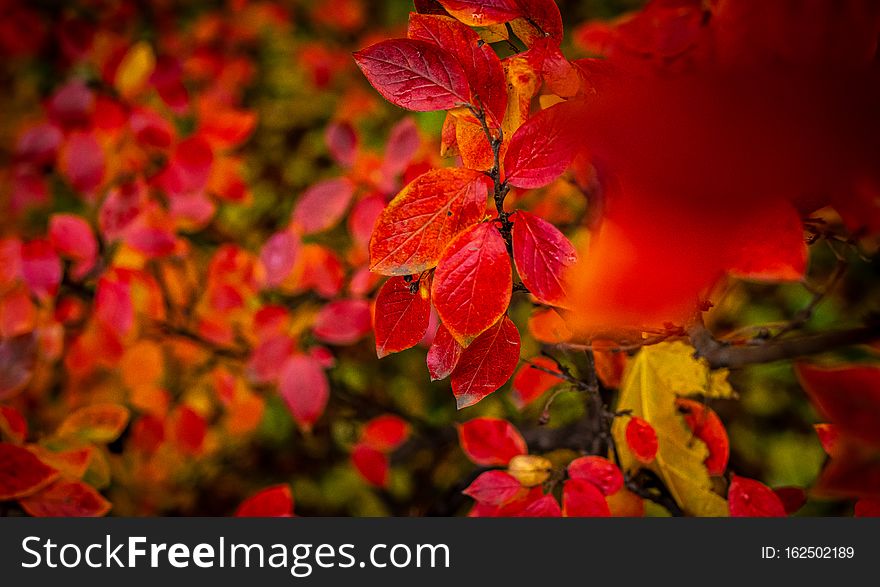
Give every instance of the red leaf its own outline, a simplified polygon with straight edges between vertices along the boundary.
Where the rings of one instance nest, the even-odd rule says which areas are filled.
[[[329,397],[329,385],[324,371],[315,359],[307,355],[294,355],[286,361],[281,371],[280,377],[279,390],[293,417],[302,428],[310,430],[312,426],[323,413]]]
[[[585,479],[568,479],[563,486],[563,504],[562,511],[564,517],[610,517],[610,510],[606,498],[597,486]]]
[[[58,90],[52,97],[47,105],[47,113],[52,121],[66,129],[88,126],[95,108],[95,94],[82,80],[76,79],[69,82]]]
[[[21,413],[16,409],[10,406],[0,406],[0,434],[8,436],[14,443],[22,443],[26,439],[28,428],[27,422]]]
[[[378,487],[386,487],[389,481],[390,465],[388,457],[385,453],[380,451],[365,444],[359,443],[353,449],[351,455],[352,462],[355,468],[366,481],[371,484]]]
[[[459,62],[444,50],[428,42],[406,39],[394,39],[381,42],[354,53],[354,59],[374,88],[390,102],[403,108],[418,111],[447,110],[468,102],[470,98],[466,76]]]
[[[0,442],[0,501],[20,498],[34,493],[42,489],[57,479],[58,471],[46,465],[31,452],[26,449],[4,442]]]
[[[85,193],[89,193],[98,187],[103,180],[105,172],[105,155],[101,146],[92,133],[75,132],[69,136],[62,150],[60,161],[60,170],[75,190]]]
[[[247,370],[250,380],[257,383],[269,383],[277,380],[285,361],[292,353],[295,347],[294,341],[287,334],[274,334],[259,341],[253,351],[247,364]]]
[[[42,298],[54,297],[57,293],[62,277],[62,269],[61,262],[52,245],[46,240],[39,239],[25,243],[21,250],[22,275],[30,290],[37,296]]]
[[[241,503],[235,513],[236,517],[293,517],[294,499],[290,486],[286,484],[281,484],[266,488],[254,494]]]
[[[550,184],[566,170],[574,157],[574,146],[572,142],[572,122],[565,104],[559,104],[537,113],[522,125],[514,134],[510,141],[504,161],[506,180],[510,185],[528,189],[539,188]]]
[[[507,109],[507,85],[502,65],[497,55],[490,45],[482,42],[476,32],[450,17],[410,13],[408,32],[409,38],[426,41],[444,49],[452,54],[460,64],[469,83],[473,97],[471,101],[476,107],[485,109],[488,115],[488,120],[493,126],[499,127]]]
[[[709,454],[705,461],[706,466],[710,475],[722,475],[726,469],[729,457],[729,440],[725,427],[715,412],[703,404],[693,400],[680,398],[675,402],[679,409],[684,415],[685,422],[691,430],[695,437],[703,441],[709,450]]]
[[[175,440],[179,449],[188,454],[193,455],[197,455],[202,452],[207,431],[207,424],[204,418],[192,408],[186,405],[180,405],[176,411],[173,418],[174,426],[173,431]]]
[[[371,270],[388,275],[405,275],[419,273],[436,265],[446,245],[464,229],[476,223],[485,215],[488,190],[488,177],[475,170],[446,168],[432,171],[417,178],[403,189],[387,206],[377,221],[370,244]]]
[[[650,463],[655,459],[658,448],[658,439],[655,431],[649,423],[640,417],[632,416],[626,427],[625,433],[626,441],[630,449],[638,460],[646,464]]]
[[[551,305],[558,305],[566,295],[563,277],[565,270],[576,262],[577,256],[574,247],[564,235],[553,225],[537,216],[525,211],[518,211],[512,215],[513,224],[513,257],[519,274],[524,284],[538,301]]]
[[[24,161],[37,166],[48,165],[54,163],[58,151],[63,140],[62,132],[58,127],[50,123],[44,123],[30,128],[21,135],[16,143],[15,154],[16,161]]]
[[[447,377],[453,372],[459,361],[463,350],[460,344],[454,339],[445,326],[441,323],[438,328],[427,354],[426,360],[431,379],[433,381],[440,380]]]
[[[357,155],[358,139],[355,130],[349,122],[345,121],[330,123],[325,131],[325,141],[332,157],[341,165],[345,167],[351,167],[355,162]]]
[[[832,424],[816,424],[814,427],[821,444],[826,453],[830,455],[834,454],[836,451],[836,447],[840,434],[839,430]]]
[[[517,479],[505,472],[497,470],[492,470],[480,474],[462,493],[479,502],[495,506],[501,506],[511,501],[525,491]]]
[[[787,515],[793,515],[803,507],[807,500],[807,495],[804,489],[797,487],[782,487],[773,489],[774,492],[780,500],[783,505]]]
[[[730,514],[733,517],[786,517],[786,511],[779,497],[769,488],[758,481],[734,475],[729,488],[728,498]]]
[[[806,271],[808,252],[804,237],[804,229],[800,213],[788,202],[770,202],[755,210],[750,216],[749,221],[738,237],[730,243],[730,273],[739,278],[769,281],[797,281],[802,279]]]
[[[384,415],[374,418],[365,424],[361,433],[360,442],[377,450],[385,452],[392,452],[405,442],[410,432],[410,425],[400,417],[392,415]]]
[[[371,195],[359,201],[353,206],[352,210],[347,219],[348,230],[353,239],[356,244],[362,247],[368,247],[373,230],[377,220],[385,208],[385,199],[380,195]]]
[[[282,283],[292,271],[295,265],[300,246],[300,241],[297,235],[288,229],[274,234],[267,241],[260,251],[260,260],[265,270],[265,281],[268,286],[275,287]]]
[[[292,213],[292,222],[300,228],[304,234],[311,234],[324,231],[333,227],[340,221],[348,208],[354,193],[354,186],[348,179],[338,178],[319,182],[307,189],[297,202]]]
[[[544,393],[562,382],[560,378],[535,367],[558,371],[557,363],[546,357],[535,357],[520,367],[513,380],[512,391],[514,403],[521,409],[541,397]]]
[[[505,420],[485,417],[473,419],[460,425],[458,429],[459,441],[462,449],[470,460],[477,465],[490,467],[495,466],[506,466],[514,456],[527,454],[528,450],[524,439],[512,424]]]
[[[557,501],[552,495],[548,494],[541,497],[531,502],[522,510],[515,514],[516,517],[562,517],[562,512]]]
[[[473,341],[470,346],[464,349],[457,365],[451,376],[451,383],[458,409],[473,405],[502,386],[512,375],[519,361],[520,351],[520,337],[517,328],[507,316],[503,316],[501,320]]]
[[[439,0],[440,4],[452,15],[469,26],[487,26],[506,22],[523,15],[523,11],[517,0]]]
[[[82,217],[67,214],[55,214],[50,218],[49,227],[49,239],[56,251],[62,255],[78,261],[73,271],[74,277],[78,279],[84,277],[94,266],[97,253],[97,242],[90,226]]]
[[[806,392],[819,411],[841,432],[863,441],[880,446],[880,427],[876,426],[880,419],[880,368],[869,366],[857,366],[826,369],[802,363],[796,369],[799,378]]]
[[[623,474],[617,466],[606,458],[595,456],[585,456],[571,461],[567,467],[569,478],[574,479],[582,479],[590,482],[596,486],[605,496],[609,496],[619,491],[623,486],[624,481]]]
[[[497,323],[508,307],[512,291],[512,276],[509,258],[505,243],[494,223],[482,223],[457,236],[445,250],[438,264],[432,285],[432,300],[438,315],[449,331],[461,345],[467,346],[479,335]]]
[[[81,481],[59,480],[36,494],[19,500],[20,505],[29,514],[36,517],[100,517],[106,515],[113,505],[89,485]]]
[[[129,284],[117,280],[104,274],[98,281],[95,297],[94,310],[96,318],[119,334],[124,334],[130,331],[134,323],[134,308]]]
[[[525,14],[521,17],[514,20],[511,24],[514,34],[529,47],[538,41],[545,39],[552,40],[557,47],[563,40],[563,21],[558,7],[555,0],[530,0],[519,3]]]
[[[326,343],[338,345],[349,345],[355,343],[370,332],[372,322],[369,303],[365,300],[356,299],[338,300],[330,303],[323,307],[316,317],[313,332],[317,338]]]
[[[391,181],[408,167],[421,146],[421,139],[417,126],[411,117],[406,117],[399,121],[390,131],[381,168],[382,175],[387,181]]]
[[[411,281],[407,282],[403,277],[392,277],[385,283],[377,296],[375,310],[375,330],[377,354],[379,358],[410,348],[421,341],[428,327],[431,308],[427,288]],[[415,286],[415,293],[410,290],[411,284]]]

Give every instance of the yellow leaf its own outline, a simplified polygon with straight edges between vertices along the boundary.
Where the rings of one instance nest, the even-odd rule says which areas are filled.
[[[516,455],[509,462],[507,472],[512,476],[518,480],[523,487],[532,487],[540,485],[549,478],[552,468],[552,462],[543,457],[534,455]]]
[[[505,24],[498,24],[477,28],[476,31],[480,37],[480,39],[486,43],[493,43],[505,41],[509,39],[509,34]]]
[[[62,422],[57,431],[56,436],[60,438],[75,438],[86,442],[107,443],[116,440],[125,428],[129,419],[129,410],[123,406],[116,404],[106,403],[88,406],[75,411]]]
[[[140,41],[132,46],[124,56],[117,70],[114,84],[117,90],[123,97],[130,98],[145,86],[155,67],[155,56],[151,46],[146,41]]]
[[[705,394],[714,397],[731,397],[733,392],[726,380],[726,373],[711,373],[705,362],[693,358],[694,349],[680,342],[659,344],[643,348],[628,364],[621,384],[618,410],[631,410],[632,414],[648,421],[654,428],[658,437],[658,450],[656,458],[648,467],[659,476],[683,511],[688,515],[717,517],[728,515],[726,500],[712,491],[712,483],[704,462],[709,453],[704,443],[694,438],[685,425],[676,408],[675,401],[679,395]],[[627,418],[617,418],[612,430],[624,469],[643,467],[628,450],[625,438]]]

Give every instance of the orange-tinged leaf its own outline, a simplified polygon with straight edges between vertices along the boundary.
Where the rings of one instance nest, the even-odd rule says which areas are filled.
[[[320,365],[313,357],[306,355],[294,355],[285,362],[280,375],[279,391],[296,422],[305,430],[310,430],[313,425],[323,413],[329,397],[329,386],[326,375]]]
[[[536,340],[550,344],[556,344],[570,341],[573,335],[566,325],[564,320],[557,311],[551,308],[538,309],[533,312],[529,318],[528,325],[529,332]]]
[[[786,511],[779,497],[768,487],[758,481],[734,475],[728,493],[728,500],[731,517],[786,517]]]
[[[520,367],[513,379],[512,388],[513,398],[518,407],[522,408],[532,403],[550,389],[562,383],[562,379],[543,370],[559,371],[556,363],[547,357],[535,357]]]
[[[29,495],[42,489],[57,479],[59,472],[43,462],[29,450],[9,443],[0,442],[0,501],[19,498]]]
[[[554,0],[529,0],[518,3],[525,13],[521,17],[514,19],[511,23],[511,27],[515,35],[529,47],[539,41],[546,39],[558,45],[563,41],[563,23],[559,8]]]
[[[517,0],[439,0],[440,4],[452,15],[468,26],[487,26],[506,22],[523,15],[523,10]]]
[[[173,422],[173,427],[172,432],[178,448],[184,453],[192,455],[197,455],[201,453],[204,447],[207,431],[207,423],[202,415],[194,409],[188,405],[179,405],[172,418]]]
[[[403,108],[416,111],[444,110],[469,102],[470,94],[466,76],[459,62],[445,50],[425,41],[406,39],[393,39],[381,42],[354,53],[354,59],[374,88],[390,102]]]
[[[706,466],[710,475],[722,475],[727,467],[730,449],[728,436],[723,424],[715,412],[702,403],[692,400],[680,398],[675,402],[679,409],[684,415],[685,421],[695,436],[704,442],[709,450],[709,454],[705,461]]]
[[[505,156],[504,163],[506,181],[513,186],[530,189],[546,186],[559,177],[567,168],[574,156],[575,151],[572,139],[572,121],[565,104],[558,104],[536,114],[523,124],[512,137]]]
[[[388,457],[385,453],[374,448],[366,444],[360,443],[354,446],[351,455],[352,463],[360,475],[369,483],[377,487],[386,487],[389,481],[390,469],[390,465]]]
[[[440,380],[449,376],[454,370],[457,365],[462,353],[463,349],[449,332],[447,328],[441,323],[438,328],[427,354],[426,360],[430,376],[432,381]]]
[[[627,360],[626,352],[610,350],[620,346],[616,343],[608,340],[595,339],[591,342],[594,358],[595,369],[599,379],[605,387],[613,389],[620,387]]]
[[[425,285],[406,280],[402,277],[390,277],[382,287],[376,299],[374,326],[378,358],[410,348],[422,340],[429,324],[430,312],[430,305],[428,289]]]
[[[814,425],[815,430],[823,448],[828,455],[833,455],[836,451],[836,447],[840,434],[839,430],[832,424],[823,423]]]
[[[343,178],[338,178],[321,181],[315,184],[306,190],[296,203],[292,215],[292,222],[302,230],[303,234],[312,234],[330,229],[340,221],[348,208],[354,193],[354,187],[350,180]]]
[[[377,220],[370,244],[371,270],[388,275],[405,275],[419,273],[436,265],[446,245],[464,229],[475,224],[485,215],[488,190],[488,178],[476,171],[465,169],[438,169],[420,176],[404,188],[388,205]]]
[[[36,445],[32,445],[27,447],[44,463],[60,472],[64,477],[77,479],[81,479],[85,474],[89,466],[95,448],[90,446],[58,452],[52,451]]]
[[[502,319],[474,340],[463,352],[455,369],[451,375],[451,383],[458,410],[473,405],[502,386],[512,375],[519,361],[520,351],[520,339],[518,330],[511,320],[505,315]]]
[[[114,82],[114,86],[121,96],[129,99],[146,85],[156,65],[156,59],[151,46],[146,41],[140,41],[131,46],[124,56],[117,69]]]
[[[563,504],[562,511],[564,517],[610,517],[611,513],[605,496],[599,488],[588,480],[574,478],[565,481],[563,487]]]
[[[574,247],[570,242],[555,226],[535,215],[524,211],[517,211],[512,215],[513,227],[512,233],[513,243],[513,256],[517,270],[524,284],[538,301],[551,305],[560,303],[565,297],[564,274],[567,268],[573,265],[577,259]]]
[[[624,488],[614,494],[606,497],[610,512],[612,517],[645,517],[645,508],[644,499],[627,489]]]
[[[117,439],[128,423],[130,413],[128,409],[118,404],[103,403],[84,407],[77,410],[71,414],[64,420],[56,431],[56,436],[63,438],[74,438],[88,442],[103,443],[108,443]]]
[[[517,479],[505,472],[497,470],[482,472],[469,486],[461,492],[479,502],[495,506],[501,506],[511,501],[526,491]]]
[[[527,454],[528,450],[525,441],[519,432],[508,421],[496,418],[480,417],[468,421],[458,426],[458,433],[460,445],[468,458],[475,464],[488,467],[497,466],[506,466],[514,456]]]
[[[410,425],[400,417],[388,414],[374,418],[365,424],[361,433],[361,442],[377,450],[388,452],[394,451],[404,443],[410,434]]]
[[[106,515],[113,505],[89,485],[81,481],[67,480],[59,480],[37,493],[19,500],[20,505],[29,514],[36,517],[100,517]]]
[[[570,462],[567,468],[568,474],[571,479],[582,479],[593,483],[606,497],[615,494],[623,487],[624,481],[623,474],[617,466],[606,458],[595,456],[584,456]]]
[[[0,437],[5,437],[17,444],[23,443],[27,436],[28,428],[27,422],[19,410],[10,406],[0,406]]]
[[[460,344],[467,346],[479,335],[495,324],[508,308],[512,292],[512,277],[510,261],[504,241],[494,223],[482,223],[457,236],[445,250],[438,264],[432,284],[432,301],[440,319]]]
[[[289,484],[280,484],[263,489],[244,500],[235,512],[235,517],[293,517],[294,499]]]

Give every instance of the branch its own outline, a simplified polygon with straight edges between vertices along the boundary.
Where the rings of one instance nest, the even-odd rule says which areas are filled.
[[[697,352],[697,356],[706,359],[712,369],[727,368],[733,369],[753,364],[760,364],[815,355],[839,348],[871,342],[880,339],[880,323],[851,329],[832,331],[785,339],[772,339],[758,345],[744,346],[736,346],[717,340],[699,319],[695,324],[688,329],[690,340]]]

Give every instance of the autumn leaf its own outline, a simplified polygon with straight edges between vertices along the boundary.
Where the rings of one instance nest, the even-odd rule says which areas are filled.
[[[656,458],[658,450],[658,437],[656,432],[652,425],[643,418],[636,416],[631,416],[626,426],[625,434],[626,444],[634,457],[643,464],[651,464]]]
[[[452,389],[456,399],[457,408],[461,409],[473,405],[502,386],[513,374],[520,357],[520,338],[518,330],[511,320],[506,315],[478,337],[463,351],[456,367],[451,376]]]
[[[461,492],[477,501],[494,506],[501,506],[511,501],[519,495],[524,492],[524,488],[517,479],[503,471],[494,470],[483,472],[466,488]]]
[[[290,486],[286,484],[279,484],[259,491],[242,502],[235,513],[235,517],[293,517],[294,499]]]
[[[564,275],[567,268],[573,265],[577,259],[574,247],[564,235],[552,224],[533,214],[520,210],[510,216],[513,223],[512,237],[513,243],[513,257],[518,272],[524,284],[538,301],[550,305],[558,305],[565,297]]]
[[[620,491],[624,483],[623,474],[617,466],[605,458],[597,456],[584,456],[570,462],[567,467],[568,476],[572,479],[582,479],[592,483],[607,497]]]
[[[325,141],[332,157],[343,167],[350,167],[354,165],[357,156],[358,142],[358,138],[354,128],[349,122],[344,121],[330,123],[325,130]]]
[[[645,347],[629,361],[621,386],[618,410],[630,410],[633,417],[644,418],[657,433],[658,447],[654,461],[646,466],[659,476],[683,510],[690,515],[711,516],[723,516],[728,513],[724,499],[713,492],[709,473],[704,463],[710,452],[701,441],[694,439],[692,434],[686,427],[676,407],[678,395],[702,394],[711,397],[730,397],[733,393],[723,372],[711,372],[705,362],[693,358],[693,349],[682,342],[659,344]],[[617,418],[612,429],[624,469],[643,467],[626,443],[628,423],[634,418]]]
[[[426,284],[413,283],[401,277],[391,277],[383,286],[376,299],[374,327],[376,338],[376,350],[379,358],[407,349],[417,344],[424,336],[429,324],[430,310],[429,291]],[[412,292],[411,285],[416,290]]]
[[[19,503],[28,514],[37,517],[101,517],[106,515],[112,507],[111,503],[89,485],[81,481],[63,479],[56,482],[44,489],[27,497],[19,499]]]
[[[453,372],[459,361],[463,350],[461,346],[449,332],[441,322],[426,356],[426,361],[431,379],[433,381],[444,379]]]
[[[505,181],[511,185],[522,188],[532,189],[546,186],[559,177],[567,168],[574,156],[575,150],[572,142],[571,119],[566,105],[560,104],[541,111],[533,116],[520,127],[511,138],[504,160]]]
[[[377,487],[386,487],[389,481],[390,465],[388,457],[384,452],[363,443],[359,443],[353,447],[351,455],[352,463],[361,476],[369,483]]]
[[[555,362],[546,357],[536,357],[524,363],[515,374],[512,385],[512,393],[515,404],[521,408],[530,404],[550,389],[562,383],[562,379],[558,376],[546,372],[547,369],[558,373],[558,367]]]
[[[39,491],[57,479],[59,474],[57,470],[45,464],[30,451],[24,448],[5,442],[0,442],[0,501],[21,498]]]
[[[723,475],[727,467],[730,449],[728,436],[723,424],[718,416],[712,409],[697,401],[680,398],[675,402],[679,409],[684,415],[684,420],[695,436],[705,443],[709,451],[705,463],[710,475]]]
[[[472,26],[487,26],[506,22],[521,16],[523,12],[517,0],[439,0],[440,4],[451,14],[465,24]]]
[[[153,72],[156,64],[155,56],[151,46],[147,42],[141,41],[132,45],[122,59],[118,67],[114,81],[114,85],[120,95],[126,98],[130,98],[145,86]]]
[[[757,481],[740,476],[734,475],[729,488],[728,497],[730,517],[786,517],[786,511],[779,497],[767,486]]]
[[[539,486],[549,479],[553,469],[553,463],[548,459],[544,457],[536,455],[516,455],[509,462],[507,468],[507,473],[513,477],[524,487],[529,488]]]
[[[354,185],[347,178],[337,178],[319,182],[307,189],[297,201],[294,207],[291,219],[293,224],[299,228],[306,235],[324,231],[330,229],[340,221],[351,203],[354,192]]]
[[[313,425],[323,413],[329,397],[329,385],[324,371],[315,359],[307,355],[293,355],[284,363],[279,378],[279,391],[287,406],[297,423],[305,430],[310,430]]]
[[[460,446],[470,460],[479,466],[506,466],[514,456],[527,454],[528,450],[525,441],[521,435],[510,423],[505,420],[494,418],[482,417],[470,420],[458,426],[458,433]]]
[[[433,278],[431,297],[438,315],[454,338],[464,347],[498,321],[508,307],[512,293],[512,276],[509,258],[504,241],[495,225],[491,223],[482,223],[462,233],[449,244],[439,262]]]
[[[123,406],[116,404],[105,403],[83,407],[70,414],[59,426],[55,435],[60,438],[72,438],[88,442],[93,442],[102,444],[112,442],[117,439],[128,424],[130,413],[128,409]]]
[[[564,517],[610,517],[610,510],[604,494],[598,487],[588,480],[575,478],[566,480],[563,485],[563,502],[562,511]]]
[[[370,244],[371,270],[387,275],[404,275],[415,274],[435,266],[447,244],[464,229],[477,223],[485,214],[488,191],[488,178],[476,171],[464,169],[438,169],[422,175],[409,184],[391,201],[377,220]]]
[[[849,366],[826,368],[803,363],[797,365],[796,372],[804,388],[811,400],[825,417],[832,422],[836,430],[873,445],[880,446],[880,432],[876,423],[880,420],[880,368],[873,366]]]
[[[394,451],[404,443],[410,434],[410,425],[399,416],[389,414],[374,418],[365,423],[361,433],[360,442],[377,450],[388,452]]]
[[[458,61],[445,50],[425,41],[406,39],[394,39],[381,42],[354,53],[354,58],[368,80],[389,102],[406,109],[418,111],[446,110],[469,102],[470,96],[466,75]]]
[[[369,304],[366,300],[356,299],[336,300],[324,306],[316,316],[313,331],[316,337],[323,342],[336,345],[349,345],[356,342],[368,334],[371,328],[371,317]]]
[[[507,93],[506,82],[501,62],[491,46],[482,42],[476,32],[453,19],[449,17],[411,13],[409,21],[408,34],[409,38],[427,41],[445,49],[454,56],[462,67],[474,97],[470,103],[485,110],[488,122],[496,127],[500,126],[507,108]]]

